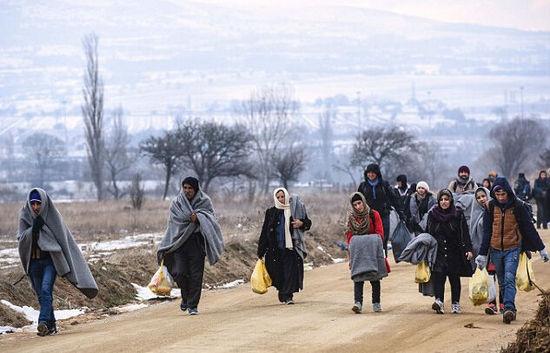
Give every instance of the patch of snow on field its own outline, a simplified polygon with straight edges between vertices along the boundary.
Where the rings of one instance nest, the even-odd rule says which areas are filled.
[[[21,330],[10,326],[0,326],[0,335],[4,334],[9,333],[19,332]]]
[[[39,311],[31,307],[27,306],[20,307],[9,302],[10,301],[2,300],[0,302],[8,307],[13,310],[24,315],[26,319],[33,322],[33,325],[36,325],[38,323]],[[55,310],[54,313],[56,319],[61,320],[70,318],[84,314],[85,311],[81,309],[71,309],[69,310]]]
[[[216,286],[213,288],[218,289],[227,289],[234,288],[246,282],[242,279],[237,279],[237,280],[223,284],[219,286]]]
[[[149,305],[141,303],[137,304],[129,304],[125,305],[115,308],[115,310],[119,313],[126,313],[135,311],[148,307]]]

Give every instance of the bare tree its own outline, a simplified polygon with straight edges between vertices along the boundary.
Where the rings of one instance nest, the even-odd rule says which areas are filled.
[[[167,195],[171,177],[174,175],[177,169],[179,161],[181,157],[181,150],[180,141],[174,132],[165,132],[164,136],[158,137],[151,136],[140,144],[140,149],[143,154],[151,158],[152,162],[155,164],[162,165],[165,171],[165,185],[162,199],[164,200]]]
[[[411,154],[417,153],[418,149],[418,144],[414,136],[396,127],[385,128],[381,127],[376,127],[364,131],[357,135],[351,158],[351,165],[364,168],[370,163],[376,163],[382,166],[382,163],[398,165],[404,163]]]
[[[447,184],[446,175],[450,168],[450,166],[446,163],[447,155],[442,151],[441,146],[434,142],[430,143],[424,143],[419,146],[419,163],[417,164],[417,168],[421,173],[421,175],[425,175],[426,180],[431,186]]]
[[[539,167],[543,169],[546,169],[550,167],[550,148],[546,148],[540,155],[540,158]]]
[[[292,87],[285,84],[260,88],[253,91],[249,99],[243,103],[240,112],[244,119],[244,124],[252,136],[253,147],[259,162],[259,167],[261,184],[261,188],[264,193],[268,192],[270,180],[273,174],[273,170],[272,161],[278,150],[287,138],[291,130],[291,118],[298,112],[298,104],[294,98],[294,92]]]
[[[84,102],[81,107],[83,117],[85,126],[85,134],[88,159],[92,180],[96,188],[97,196],[97,200],[102,200],[104,195],[104,177],[103,173],[104,163],[104,138],[103,134],[104,130],[103,117],[103,83],[99,73],[98,48],[98,38],[96,34],[92,33],[87,35],[83,38],[82,42],[87,63],[84,79],[84,86],[83,91]]]
[[[144,198],[144,188],[142,184],[142,177],[140,173],[137,173],[132,177],[132,181],[129,193],[133,209],[137,210],[141,210],[143,204]]]
[[[130,138],[127,127],[123,121],[123,111],[120,107],[114,111],[112,117],[112,124],[108,134],[105,149],[105,161],[110,180],[110,185],[107,189],[113,196],[117,200],[124,196],[125,192],[121,190],[117,183],[120,174],[129,169],[133,162],[133,158],[131,158],[128,152],[128,146],[130,143]]]
[[[280,180],[285,188],[288,189],[288,183],[291,181],[297,181],[300,174],[305,170],[306,162],[306,156],[304,152],[303,148],[297,147],[291,147],[279,156],[275,156],[273,163],[275,167],[275,173],[276,177]]]
[[[182,162],[186,167],[194,172],[199,179],[204,190],[208,191],[210,184],[215,178],[224,177],[251,176],[251,166],[249,162],[249,156],[252,150],[252,137],[244,126],[236,125],[231,127],[213,122],[201,122],[197,120],[189,120],[179,124],[176,132],[180,146]]]
[[[529,156],[537,155],[544,148],[547,137],[547,131],[545,126],[537,119],[522,119],[518,117],[510,121],[497,124],[489,131],[489,137],[492,141],[494,146],[490,149],[489,153],[493,161],[499,168],[503,175],[509,178],[518,174],[529,160],[535,160]]]
[[[37,186],[43,187],[47,178],[49,170],[55,170],[56,167],[55,162],[64,156],[65,152],[65,145],[63,141],[56,137],[48,134],[40,133],[34,133],[26,138],[23,142],[23,148],[28,159],[32,162],[33,168],[32,176],[36,178]]]

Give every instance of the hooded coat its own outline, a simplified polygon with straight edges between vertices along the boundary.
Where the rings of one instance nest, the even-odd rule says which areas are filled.
[[[483,187],[478,187],[475,191],[474,196],[474,200],[471,207],[469,224],[470,234],[472,245],[474,257],[478,255],[480,250],[483,239],[483,218],[485,214],[486,208],[484,207],[475,200],[475,196],[479,190],[483,190],[486,194],[489,202],[491,200],[490,191]]]
[[[364,176],[364,181],[359,186],[357,191],[362,193],[365,198],[368,205],[379,213],[383,217],[389,216],[392,207],[396,209],[397,212],[402,213],[402,206],[397,196],[387,181],[383,179],[379,166],[375,164],[370,164],[365,171]],[[378,177],[376,185],[371,185],[367,176],[367,172],[374,172]]]
[[[511,208],[517,222],[518,230],[521,236],[520,247],[521,251],[539,251],[545,248],[544,244],[536,230],[532,222],[531,215],[524,202],[516,197],[508,181],[505,177],[497,177],[492,188],[490,195],[493,199],[489,202],[489,206],[483,218],[483,238],[479,254],[486,256],[488,253],[492,237],[504,237],[499,230],[493,230],[494,210],[497,206],[503,211]],[[494,191],[497,186],[502,188],[508,193],[508,202],[504,204],[499,203],[495,197]]]
[[[52,260],[56,271],[59,276],[64,277],[87,297],[91,299],[95,297],[99,291],[96,283],[86,261],[83,256],[69,229],[48,194],[43,189],[35,188],[30,192],[25,205],[20,212],[20,217],[18,233],[18,249],[21,261],[26,274],[29,275],[29,267],[31,259],[32,239],[32,230],[33,220],[39,216],[43,218],[44,224],[39,234],[38,241],[38,245],[41,251],[48,252]],[[35,214],[30,205],[30,194],[36,190],[40,194],[41,202],[41,209],[38,215]]]

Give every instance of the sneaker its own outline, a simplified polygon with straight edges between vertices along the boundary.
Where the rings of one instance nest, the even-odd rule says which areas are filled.
[[[187,304],[182,301],[180,304],[180,307],[181,311],[185,312],[186,311],[189,309]]]
[[[492,304],[489,304],[485,309],[485,313],[488,315],[494,315],[498,314],[498,312],[496,308],[496,305]]]
[[[436,299],[434,303],[432,305],[432,309],[438,314],[444,314],[444,306],[443,302],[438,299]]]
[[[515,312],[511,310],[505,310],[504,314],[503,315],[503,321],[505,324],[509,324],[513,321],[515,320]]]
[[[381,304],[379,303],[374,303],[372,304],[373,312],[381,312],[382,310]]]
[[[190,308],[188,309],[189,315],[198,315],[199,313],[197,308]]]
[[[42,337],[50,334],[50,331],[46,323],[44,322],[40,322],[37,327],[37,335]]]
[[[294,299],[290,299],[286,300],[285,304],[288,305],[293,305],[295,304],[293,300]]]
[[[352,311],[357,314],[360,314],[362,311],[362,303],[360,302],[356,302],[352,308]]]
[[[52,335],[53,335],[59,332],[57,330],[56,324],[54,324],[49,326],[49,333],[47,334]]]
[[[461,307],[459,303],[453,303],[451,306],[451,313],[456,314],[460,314],[461,312]]]

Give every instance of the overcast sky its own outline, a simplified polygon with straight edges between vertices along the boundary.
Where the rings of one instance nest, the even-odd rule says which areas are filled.
[[[518,28],[528,30],[541,30],[550,31],[550,0],[382,0],[261,0],[194,0],[198,2],[218,3],[226,5],[231,4],[237,6],[243,6],[248,8],[261,7],[269,11],[276,11],[284,7],[307,7],[319,4],[327,5],[346,4],[368,8],[391,11],[401,14],[416,16],[449,22],[473,23],[492,26]],[[177,2],[181,0],[171,0]]]

